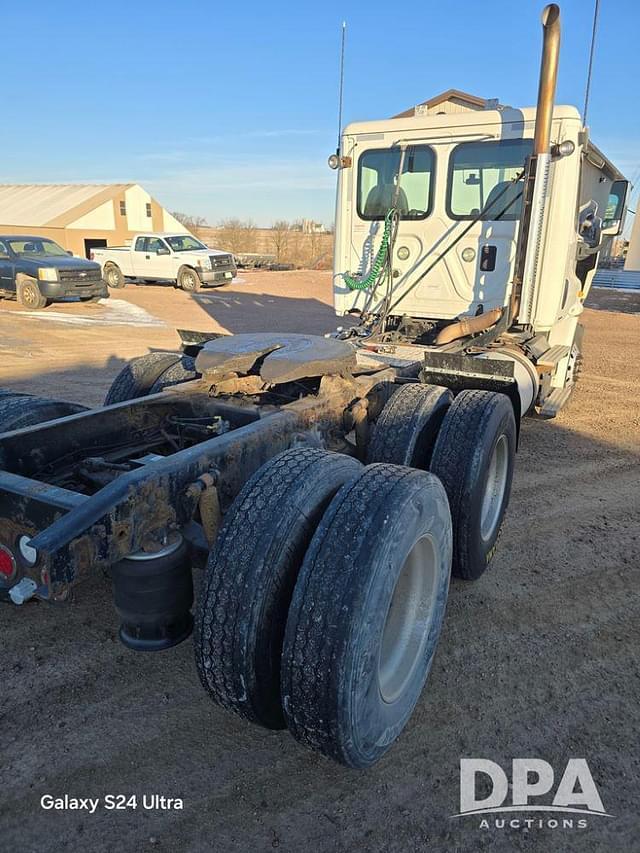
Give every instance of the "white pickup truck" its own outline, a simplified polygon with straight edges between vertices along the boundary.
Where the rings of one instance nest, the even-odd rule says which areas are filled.
[[[196,291],[203,285],[220,286],[232,280],[238,274],[232,254],[211,249],[191,235],[183,233],[141,233],[135,235],[130,246],[99,248],[91,250],[91,259],[97,261],[101,266],[104,279],[111,288],[120,288],[125,286],[127,278],[141,279],[146,282],[172,281],[185,291]]]

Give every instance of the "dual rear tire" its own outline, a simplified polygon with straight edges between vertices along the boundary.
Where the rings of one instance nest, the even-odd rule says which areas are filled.
[[[368,461],[390,462],[429,470],[439,478],[447,492],[453,521],[454,547],[452,570],[454,576],[474,581],[483,574],[494,554],[509,501],[516,451],[516,424],[512,405],[507,395],[481,390],[464,390],[454,398],[448,389],[433,385],[407,384],[400,387],[386,404],[376,424],[368,450]]]
[[[270,461],[246,484],[229,511],[210,557],[195,622],[196,665],[204,688],[219,705],[267,728],[288,728],[298,740],[347,766],[364,768],[378,761],[402,731],[418,700],[430,668],[442,624],[449,581],[452,544],[451,524],[446,495],[438,479],[429,473],[391,465],[362,466],[349,457],[308,448],[289,450]]]

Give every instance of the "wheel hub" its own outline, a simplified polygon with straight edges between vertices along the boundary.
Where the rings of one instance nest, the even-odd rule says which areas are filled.
[[[508,444],[507,436],[503,434],[499,438],[494,448],[490,464],[482,503],[481,518],[481,536],[485,541],[491,538],[499,521],[506,487],[509,461]]]
[[[437,571],[437,555],[431,536],[422,536],[412,547],[406,558],[396,584],[385,622],[378,664],[378,677],[381,696],[386,703],[393,703],[402,695],[424,653],[429,635],[435,603],[435,594]]]

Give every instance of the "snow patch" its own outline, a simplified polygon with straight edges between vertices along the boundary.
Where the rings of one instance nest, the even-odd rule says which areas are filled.
[[[40,320],[72,325],[91,326],[101,326],[126,325],[139,327],[144,326],[162,327],[166,325],[162,320],[150,314],[144,309],[123,300],[110,298],[101,300],[91,308],[87,309],[87,314],[74,314],[46,309],[38,311],[21,311],[19,317],[29,317]],[[13,313],[4,310],[2,313]]]

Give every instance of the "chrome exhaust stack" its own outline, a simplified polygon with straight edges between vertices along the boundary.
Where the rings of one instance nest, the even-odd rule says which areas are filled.
[[[533,317],[535,289],[537,279],[550,165],[550,139],[558,69],[560,42],[560,8],[553,3],[546,6],[542,13],[543,43],[535,126],[533,153],[527,163],[524,179],[523,199],[518,246],[510,305],[510,321],[523,325],[530,323]]]

